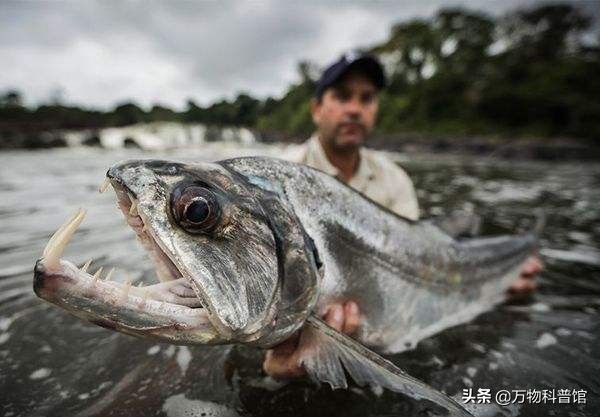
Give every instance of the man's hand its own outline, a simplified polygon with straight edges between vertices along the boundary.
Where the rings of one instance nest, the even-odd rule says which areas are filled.
[[[263,367],[264,370],[267,374],[276,379],[288,379],[303,376],[306,372],[299,362],[300,358],[300,352],[298,348],[300,337],[300,332],[297,333],[284,342],[267,351]],[[351,335],[358,330],[360,323],[360,314],[358,306],[355,301],[348,301],[343,304],[339,303],[331,305],[324,316],[324,319],[328,325],[346,334]]]
[[[532,255],[525,262],[521,271],[519,278],[508,290],[508,294],[512,296],[529,294],[537,288],[536,278],[543,268],[543,264],[538,255]]]

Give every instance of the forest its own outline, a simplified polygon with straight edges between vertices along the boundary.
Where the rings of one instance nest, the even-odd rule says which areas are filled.
[[[392,27],[387,39],[380,44],[362,47],[360,51],[377,55],[385,66],[389,86],[380,94],[380,111],[376,134],[391,136],[402,133],[457,136],[487,135],[513,139],[523,137],[548,138],[580,138],[589,143],[600,136],[600,50],[598,33],[594,29],[593,20],[574,5],[553,3],[520,10],[496,17],[465,9],[443,9],[431,18],[400,22]],[[58,102],[26,107],[24,93],[16,88],[0,92],[0,132],[23,131],[31,132],[64,129],[98,128],[156,121],[173,121],[222,126],[244,126],[280,138],[303,137],[313,130],[308,104],[313,95],[314,84],[322,68],[309,61],[300,61],[298,65],[299,81],[280,96],[258,99],[247,93],[239,93],[235,99],[218,101],[203,108],[190,97],[184,110],[178,111],[160,106],[144,109],[133,102],[120,103],[109,111],[71,106]]]

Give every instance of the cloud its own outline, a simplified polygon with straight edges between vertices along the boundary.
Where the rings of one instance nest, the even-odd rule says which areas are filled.
[[[188,98],[204,104],[245,91],[261,97],[280,94],[297,79],[296,64],[307,58],[323,66],[351,48],[369,46],[386,39],[392,24],[415,17],[429,17],[442,7],[457,5],[483,10],[493,14],[502,13],[525,2],[516,0],[493,2],[485,0],[470,1],[324,1],[228,1],[110,2],[104,1],[64,2],[0,1],[0,60],[3,64],[0,91],[10,88],[20,89],[29,103],[45,102],[60,89],[66,102],[95,107],[108,108],[119,102],[131,100],[146,106],[158,103],[182,109]]]

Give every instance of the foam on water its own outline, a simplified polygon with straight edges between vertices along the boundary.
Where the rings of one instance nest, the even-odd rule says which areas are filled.
[[[544,333],[536,340],[536,345],[539,349],[543,349],[553,345],[557,343],[557,341],[556,337],[549,333]]]
[[[207,401],[187,399],[184,394],[179,394],[167,398],[162,408],[168,417],[236,417],[241,416],[236,411],[226,406],[216,403]]]
[[[52,373],[51,369],[45,368],[40,368],[33,372],[29,375],[29,378],[33,380],[37,380],[47,378]]]

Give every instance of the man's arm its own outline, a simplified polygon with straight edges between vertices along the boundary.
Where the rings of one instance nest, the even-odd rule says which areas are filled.
[[[384,155],[377,155],[376,163],[378,174],[384,179],[380,185],[387,195],[381,203],[393,212],[401,216],[415,221],[419,219],[419,206],[416,191],[412,181],[406,172],[399,166],[389,159]]]

